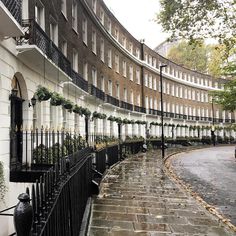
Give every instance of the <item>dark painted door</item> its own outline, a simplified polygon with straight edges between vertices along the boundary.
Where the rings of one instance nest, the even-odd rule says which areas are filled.
[[[11,169],[16,169],[20,168],[22,164],[23,140],[23,134],[22,127],[23,123],[22,112],[22,105],[23,101],[21,98],[15,97],[11,99],[11,124],[10,139],[11,137],[10,144],[10,163]]]

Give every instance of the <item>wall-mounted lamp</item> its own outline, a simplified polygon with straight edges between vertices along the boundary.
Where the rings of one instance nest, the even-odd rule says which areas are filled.
[[[34,95],[31,99],[31,103],[29,103],[29,107],[33,106],[33,108],[36,104],[36,99]]]
[[[11,91],[11,94],[9,95],[9,99],[17,97],[18,90],[15,88],[14,87]]]

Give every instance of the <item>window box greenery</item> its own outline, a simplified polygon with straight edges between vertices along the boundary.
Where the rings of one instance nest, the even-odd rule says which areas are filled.
[[[80,106],[79,106],[76,104],[73,109],[73,112],[80,115],[81,117],[83,114],[83,108]]]
[[[116,117],[116,120],[115,120],[118,124],[122,124],[122,120],[121,117]]]
[[[112,122],[116,121],[116,117],[113,116],[109,116],[107,120],[112,121]]]
[[[40,86],[39,86],[35,93],[36,96],[39,102],[44,101],[46,101],[50,99],[51,97],[51,93],[46,87]]]
[[[51,94],[51,98],[50,103],[52,106],[58,106],[63,104],[65,100],[63,97],[63,96],[56,92],[54,92]]]
[[[71,110],[73,107],[73,103],[68,99],[66,99],[63,103],[63,107],[66,109]]]
[[[91,114],[91,111],[87,108],[82,108],[82,112],[85,117],[89,118]]]

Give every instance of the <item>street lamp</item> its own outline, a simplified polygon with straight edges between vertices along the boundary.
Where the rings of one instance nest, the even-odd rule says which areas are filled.
[[[164,141],[165,141],[164,138],[164,131],[163,116],[163,90],[162,75],[162,71],[164,67],[167,67],[167,65],[165,64],[161,65],[160,66],[160,82],[161,98],[161,124],[162,130],[161,141],[162,157],[163,159],[165,156]]]
[[[214,127],[215,123],[214,110],[214,100],[212,97],[212,123],[211,134],[212,140],[214,147],[216,145],[215,138],[215,125]]]

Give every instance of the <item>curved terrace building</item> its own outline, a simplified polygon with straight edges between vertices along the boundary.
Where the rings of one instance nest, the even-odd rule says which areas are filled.
[[[27,139],[27,135],[31,132],[61,132],[61,130],[79,134],[92,145],[97,136],[112,136],[123,139],[135,137],[158,139],[161,135],[160,71],[160,66],[166,63],[167,67],[163,68],[163,93],[164,131],[166,138],[175,140],[187,137],[197,139],[210,137],[213,125],[217,138],[235,138],[235,132],[228,128],[230,124],[235,122],[235,113],[226,112],[212,102],[208,92],[222,89],[226,80],[212,77],[185,68],[161,56],[142,42],[135,39],[119,22],[106,6],[102,0],[34,0],[0,0],[0,9],[0,121],[0,160],[3,164],[6,183],[12,177],[15,182],[16,176],[11,177],[11,172],[23,166],[29,168],[33,162],[32,156],[36,141],[32,138]],[[53,92],[57,100],[59,95],[64,103],[69,103],[68,107],[53,103],[52,99],[44,98],[47,91]],[[23,184],[17,185],[20,193]],[[12,194],[10,185],[8,196]],[[86,116],[90,111],[92,116]]]

